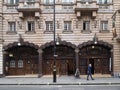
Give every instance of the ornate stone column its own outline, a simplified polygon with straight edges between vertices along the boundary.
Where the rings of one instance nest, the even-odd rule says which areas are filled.
[[[75,51],[76,64],[76,68],[75,77],[78,78],[79,78],[80,74],[79,67],[79,48],[76,48]]]
[[[38,49],[38,77],[39,79],[42,75],[42,53],[43,53],[42,49]]]

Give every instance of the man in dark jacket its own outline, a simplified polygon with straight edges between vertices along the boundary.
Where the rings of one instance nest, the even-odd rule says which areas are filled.
[[[87,80],[89,80],[89,75],[93,81],[94,80],[92,76],[92,71],[91,73],[92,69],[92,65],[90,64],[88,65],[87,74]]]

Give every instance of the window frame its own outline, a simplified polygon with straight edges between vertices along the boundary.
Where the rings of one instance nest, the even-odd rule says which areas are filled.
[[[72,21],[64,21],[64,31],[72,31]]]
[[[62,0],[62,3],[74,3],[75,0]]]
[[[45,21],[46,27],[46,31],[53,31],[53,21]]]
[[[45,0],[44,3],[47,4],[53,4],[54,2],[54,0]]]
[[[19,0],[6,0],[6,3],[12,5],[20,3],[19,2]]]
[[[97,0],[97,4],[101,4],[106,5],[114,3],[113,2],[113,0]]]
[[[101,21],[100,24],[100,30],[103,31],[108,31],[108,21]]]
[[[8,31],[12,32],[16,32],[16,22],[12,21],[10,22],[8,22]]]
[[[83,21],[83,31],[90,31],[90,21]]]
[[[23,60],[18,60],[18,68],[24,68],[24,65]]]
[[[15,68],[16,67],[16,63],[15,60],[10,60],[10,68]]]
[[[33,21],[27,21],[27,31],[30,32],[34,32],[35,30],[35,22]],[[29,26],[30,24],[30,28]]]

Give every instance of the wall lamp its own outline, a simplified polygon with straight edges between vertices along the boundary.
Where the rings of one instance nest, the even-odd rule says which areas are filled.
[[[20,44],[24,41],[21,34],[19,34],[19,37],[17,45],[20,46],[22,45]]]
[[[59,34],[57,34],[56,43],[56,45],[59,45],[61,40],[61,37],[60,39]]]
[[[96,36],[96,32],[93,38],[94,45],[95,44],[99,43],[98,42],[98,37]]]

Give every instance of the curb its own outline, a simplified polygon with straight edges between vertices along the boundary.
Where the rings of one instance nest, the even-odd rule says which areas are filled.
[[[44,84],[40,83],[35,83],[37,84],[33,83],[22,83],[10,84],[11,83],[6,84],[2,83],[4,84],[0,84],[1,85],[84,85],[82,86],[87,85],[120,85],[120,83],[42,83]]]

